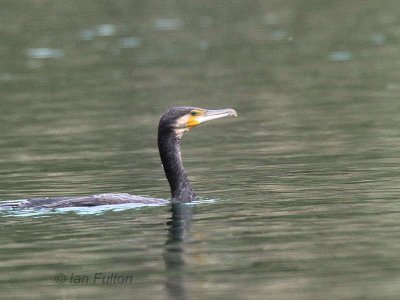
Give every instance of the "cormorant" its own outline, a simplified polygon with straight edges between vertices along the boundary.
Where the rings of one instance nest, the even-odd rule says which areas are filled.
[[[232,109],[209,110],[195,107],[180,106],[170,108],[161,116],[158,129],[158,146],[163,168],[171,189],[171,201],[181,203],[190,202],[196,199],[196,195],[193,190],[183,166],[181,157],[180,142],[183,134],[198,125],[204,122],[229,116],[237,116],[236,110]],[[169,203],[165,199],[137,196],[124,193],[118,194],[109,193],[86,196],[58,197],[35,198],[23,200],[0,201],[0,209],[11,209],[50,208],[73,207],[86,207],[102,205],[124,204],[128,203],[147,204],[156,204]]]

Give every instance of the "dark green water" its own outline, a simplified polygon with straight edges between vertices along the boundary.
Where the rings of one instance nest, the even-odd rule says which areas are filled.
[[[105,212],[60,212],[31,216],[0,215],[0,299],[267,299],[399,299],[400,289],[400,154],[400,76],[400,2],[396,1],[188,1],[31,1],[1,1],[0,86],[0,198],[4,200],[41,196],[72,195],[118,192],[168,198],[169,192],[156,149],[156,132],[159,115],[167,108],[176,105],[191,105],[209,108],[234,107],[240,118],[216,121],[200,126],[185,136],[182,150],[186,167],[197,193],[208,200],[194,206],[174,207],[164,206]],[[103,283],[101,277],[119,275],[123,283]],[[66,276],[64,284],[56,282],[55,276],[61,272]]]

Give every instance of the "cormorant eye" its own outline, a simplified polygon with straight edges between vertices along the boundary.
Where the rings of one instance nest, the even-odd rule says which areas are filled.
[[[196,116],[197,114],[197,112],[196,111],[192,111],[190,114],[192,115],[190,116]]]

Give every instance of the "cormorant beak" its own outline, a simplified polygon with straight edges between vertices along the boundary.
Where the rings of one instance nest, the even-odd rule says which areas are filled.
[[[237,117],[237,113],[234,109],[228,108],[229,109],[211,110],[202,110],[194,111],[197,113],[194,115],[192,114],[189,119],[187,123],[187,126],[189,129],[198,125],[204,122],[212,120],[226,117],[231,116]]]

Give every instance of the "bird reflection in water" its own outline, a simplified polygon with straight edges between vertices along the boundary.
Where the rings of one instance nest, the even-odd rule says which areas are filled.
[[[185,263],[184,256],[186,243],[189,239],[189,230],[192,217],[192,212],[193,206],[182,203],[171,203],[171,210],[172,214],[167,224],[169,226],[168,231],[168,235],[163,256],[166,268],[166,280],[165,284],[170,299],[178,299],[182,300],[187,299],[187,293],[185,285]]]

